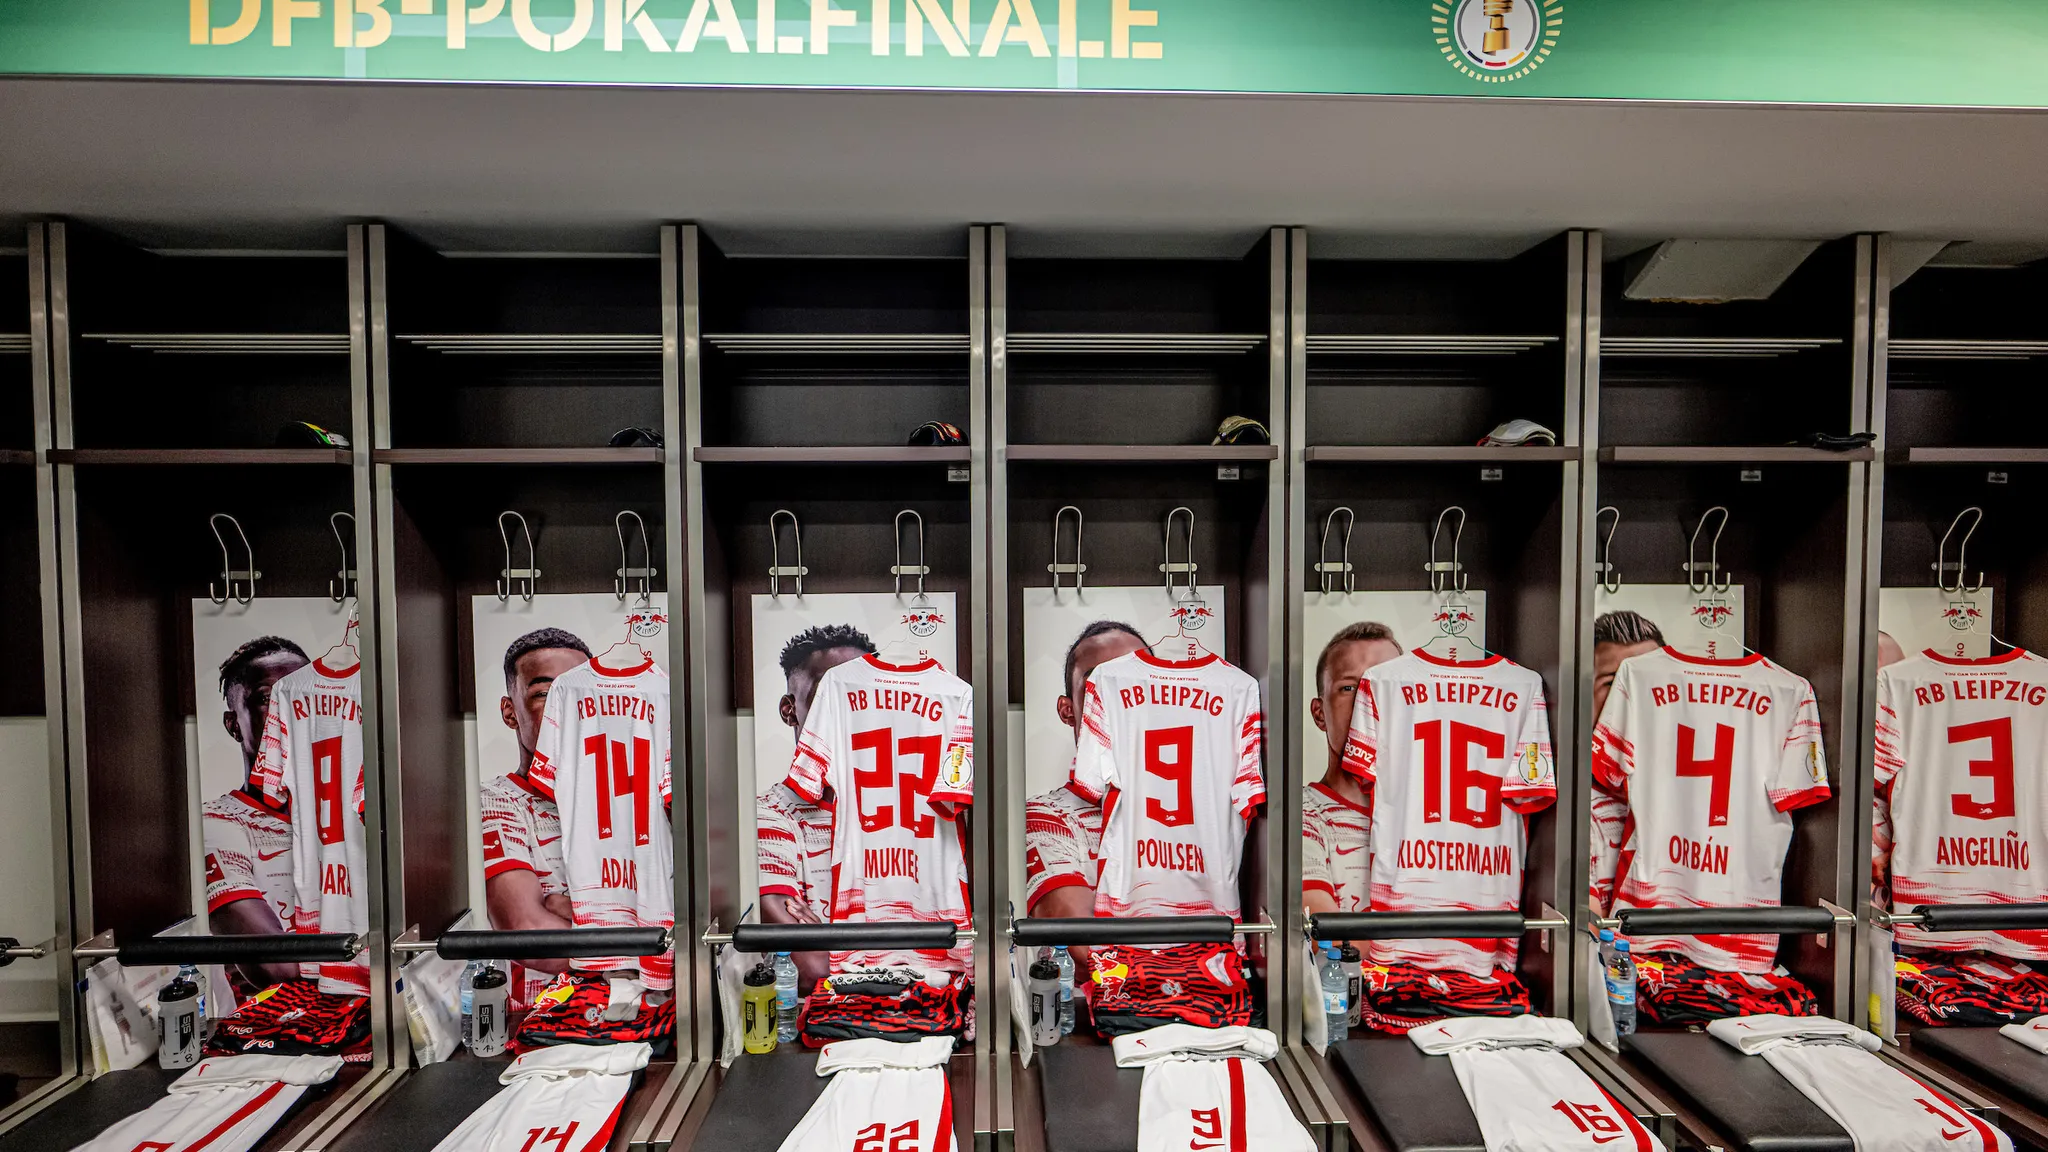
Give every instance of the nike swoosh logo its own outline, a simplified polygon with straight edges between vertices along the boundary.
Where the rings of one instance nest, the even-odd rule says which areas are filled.
[[[562,838],[559,835],[552,838],[537,838],[537,846],[544,846],[558,841]]]
[[[1364,850],[1364,845],[1350,849],[1346,849],[1339,847],[1335,849],[1335,853],[1340,856],[1345,855],[1355,854]]]
[[[257,852],[257,859],[263,861],[271,860],[290,853],[290,848],[285,848],[274,852],[268,853]]]

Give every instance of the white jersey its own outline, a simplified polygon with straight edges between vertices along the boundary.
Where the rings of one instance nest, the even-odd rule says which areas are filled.
[[[1141,649],[1098,665],[1086,684],[1082,730],[1072,765],[1070,787],[1085,799],[1100,802],[1103,812],[1097,916],[1239,915],[1239,869],[1248,822],[1266,796],[1262,773],[1263,727],[1259,684],[1253,677],[1213,654],[1187,661],[1168,661]]]
[[[1099,878],[1102,828],[1102,807],[1085,799],[1064,784],[1027,800],[1025,812],[1025,895],[1027,914],[1048,894],[1063,887],[1077,886],[1092,889]]]
[[[1693,657],[1667,647],[1622,662],[1594,734],[1593,776],[1596,786],[1626,804],[1631,827],[1617,863],[1614,908],[1754,908],[1779,906],[1784,857],[1792,834],[1792,811],[1825,800],[1830,793],[1815,691],[1807,681],[1757,654],[1728,660]],[[1774,935],[1742,934],[1636,938],[1637,951],[1676,951],[1711,969],[1759,974],[1771,972],[1779,941]]]
[[[1875,779],[1879,826],[1891,824],[1890,881],[1893,910],[1908,911],[1916,905],[2038,903],[2048,899],[2048,788],[2039,771],[2048,748],[2048,661],[2018,648],[2000,656],[1976,660],[1945,657],[1930,650],[1879,670]],[[1987,951],[2023,960],[2048,960],[2048,930],[2026,930],[1932,933],[1903,924],[1895,929],[1900,945],[1949,951]]]
[[[617,671],[588,662],[559,675],[550,686],[527,777],[536,792],[555,803],[561,826],[561,860],[577,927],[673,927],[672,839],[665,809],[670,796],[671,731],[668,676],[650,658],[641,666]],[[571,966],[580,971],[609,971],[638,968],[648,989],[664,990],[673,987],[673,956],[578,958]]]
[[[1369,806],[1354,803],[1319,781],[1305,787],[1302,798],[1303,870],[1303,893],[1318,892],[1331,897],[1338,912],[1361,912],[1370,910],[1371,848],[1371,814]]]
[[[1555,802],[1554,762],[1541,676],[1498,655],[1459,663],[1414,650],[1370,669],[1359,682],[1342,767],[1366,781],[1373,791],[1372,911],[1508,911],[1521,909],[1525,846],[1524,815]],[[1367,961],[1449,968],[1479,976],[1514,969],[1518,940],[1440,940],[1369,941]]]
[[[973,793],[973,703],[971,686],[930,659],[907,667],[886,664],[871,654],[833,667],[821,678],[786,780],[791,790],[814,804],[833,798],[832,922],[949,921],[963,928],[971,926],[970,896],[961,825]],[[972,947],[964,942],[950,951],[887,950],[833,951],[830,962],[833,973],[885,966],[964,973],[972,968]]]
[[[591,1152],[606,1148],[624,1108],[636,1072],[648,1064],[651,1048],[644,1042],[597,1045],[567,1044],[536,1049],[512,1061],[498,1077],[504,1088],[489,1098],[435,1146],[435,1152]]]
[[[1188,1058],[1144,1065],[1140,1096],[1138,1152],[1309,1152],[1317,1147],[1268,1072],[1255,1060]]]
[[[757,821],[756,838],[759,892],[762,896],[779,895],[800,899],[821,922],[831,920],[831,872],[834,816],[829,806],[814,805],[795,793],[787,784],[778,782],[757,798]]]
[[[289,813],[239,788],[205,803],[202,817],[207,905],[209,913],[242,899],[266,900],[286,928],[292,924],[296,895],[292,872],[292,829]]]
[[[341,1057],[245,1055],[206,1058],[172,1082],[164,1094],[149,1107],[123,1118],[71,1152],[243,1152],[256,1146],[292,1111],[309,1086],[330,1081],[343,1064]]]
[[[544,897],[568,894],[561,844],[561,824],[556,803],[542,795],[522,772],[495,777],[480,789],[480,818],[486,881],[514,871],[533,872]],[[554,977],[513,962],[513,1000],[527,1005]]]
[[[267,800],[291,813],[294,908],[289,927],[299,933],[366,933],[370,932],[364,803],[364,762],[359,665],[340,672],[317,660],[279,679],[272,688],[254,779]],[[353,962],[301,964],[302,977],[318,980],[322,992],[346,995],[369,995],[368,959]]]
[[[780,1152],[952,1152],[957,1148],[951,1086],[945,1063],[952,1046],[951,1037],[928,1037],[910,1044],[870,1038],[830,1043],[819,1053],[817,1075],[831,1077],[823,1091],[781,1145]]]

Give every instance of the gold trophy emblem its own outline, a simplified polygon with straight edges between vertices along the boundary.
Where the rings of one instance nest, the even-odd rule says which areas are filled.
[[[1489,56],[1509,49],[1509,31],[1506,25],[1506,18],[1513,10],[1515,0],[1484,0],[1482,12],[1488,19],[1488,26],[1483,38],[1482,51]]]

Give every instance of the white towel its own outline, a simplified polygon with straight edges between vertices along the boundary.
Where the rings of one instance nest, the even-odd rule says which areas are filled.
[[[2048,1054],[2048,1016],[2038,1016],[2023,1023],[2008,1024],[1999,1029],[2002,1035],[2039,1053]]]
[[[1176,1023],[1114,1037],[1112,1045],[1118,1067],[1146,1067],[1166,1061],[1245,1059],[1264,1061],[1274,1059],[1278,1050],[1277,1038],[1269,1030],[1249,1027],[1202,1028],[1193,1025]]]
[[[817,1100],[782,1143],[780,1152],[813,1152],[842,1149],[896,1149],[911,1152],[955,1152],[952,1087],[944,1065],[953,1048],[953,1037],[934,1036],[903,1044],[872,1037],[834,1042],[823,1048],[818,1063],[818,1074],[832,1077]]]
[[[1608,1095],[1569,1057],[1554,1048],[1535,1046],[1488,1047],[1470,1046],[1450,1050],[1448,1057],[1481,1131],[1487,1152],[1665,1152],[1660,1140]]]
[[[1708,1024],[1708,1033],[1748,1055],[1761,1055],[1774,1069],[1847,1132],[1857,1152],[2012,1152],[2009,1138],[1959,1106],[1946,1095],[1874,1055],[1883,1042],[1871,1033],[1835,1019],[1764,1014],[1723,1019]]]
[[[648,1043],[634,1042],[606,1045],[559,1045],[538,1049],[514,1060],[498,1077],[503,1087],[435,1146],[435,1152],[515,1152],[538,1147],[604,1148],[624,1108],[635,1072],[647,1066],[652,1051]]]
[[[1842,1021],[1826,1017],[1793,1017],[1775,1014],[1756,1014],[1720,1019],[1706,1025],[1709,1034],[1747,1055],[1758,1055],[1772,1048],[1809,1041],[1823,1040],[1844,1041],[1874,1053],[1882,1047],[1882,1041],[1873,1034]]]
[[[1582,1046],[1585,1038],[1570,1021],[1530,1014],[1511,1017],[1453,1017],[1409,1030],[1408,1037],[1419,1049],[1428,1054],[1445,1054],[1464,1049],[1534,1048],[1567,1049]]]
[[[933,1035],[910,1042],[899,1042],[878,1038],[859,1038],[828,1043],[822,1050],[817,1065],[817,1075],[826,1077],[845,1070],[920,1069],[943,1066],[954,1052],[955,1040],[953,1036]]]
[[[257,1144],[291,1109],[309,1086],[333,1078],[343,1063],[339,1057],[258,1055],[207,1058],[173,1082],[162,1099],[103,1131],[98,1137],[78,1146],[74,1152],[125,1152],[144,1147],[175,1149],[203,1147],[209,1152],[243,1152]]]

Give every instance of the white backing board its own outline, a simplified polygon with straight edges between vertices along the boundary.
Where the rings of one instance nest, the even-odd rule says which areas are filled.
[[[221,719],[226,707],[219,687],[220,665],[243,643],[264,636],[280,636],[300,646],[309,658],[317,658],[341,639],[347,620],[347,606],[325,597],[258,597],[245,606],[232,600],[220,606],[205,598],[193,599],[193,648],[199,790],[191,802],[195,811],[205,802],[243,785],[247,771],[239,745],[229,736]]]
[[[1694,592],[1688,584],[1653,584],[1623,583],[1617,592],[1609,593],[1603,585],[1595,590],[1595,616],[1622,609],[1639,613],[1657,626],[1668,645],[1690,654],[1719,659],[1742,656],[1744,648],[1745,620],[1743,589],[1738,583],[1725,591]]]
[[[1944,656],[1976,659],[1991,656],[1992,589],[1987,586],[1977,591],[1949,593],[1933,587],[1881,588],[1879,598],[1879,628],[1897,641],[1906,656],[1931,649]]]
[[[1443,636],[1452,638],[1430,649],[1431,654],[1448,659],[1466,660],[1479,658],[1486,633],[1486,592],[1472,589],[1460,595],[1419,590],[1374,590],[1307,594],[1304,608],[1301,683],[1301,713],[1297,720],[1305,775],[1311,781],[1323,776],[1323,761],[1317,750],[1327,748],[1327,735],[1315,726],[1308,703],[1319,696],[1314,667],[1323,648],[1338,631],[1358,622],[1376,622],[1387,626],[1405,652]],[[1336,721],[1348,726],[1348,715]]]
[[[611,592],[538,594],[529,602],[516,595],[502,602],[493,594],[472,597],[472,655],[475,692],[478,786],[519,768],[519,750],[516,732],[503,721],[500,702],[507,697],[503,657],[516,640],[540,628],[559,628],[581,639],[595,655],[625,637],[627,613],[641,604],[636,595],[623,602]],[[635,641],[653,655],[657,665],[668,670],[669,640],[665,626],[646,624]],[[651,606],[666,613],[666,593],[654,593]],[[472,839],[480,838],[480,829],[473,829]]]

